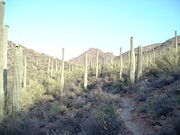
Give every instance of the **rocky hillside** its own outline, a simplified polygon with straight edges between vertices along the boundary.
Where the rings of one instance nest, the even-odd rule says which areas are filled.
[[[49,59],[50,58],[53,56],[49,56],[49,55],[37,52],[31,49],[25,48],[27,47],[22,46],[23,48],[23,55],[25,55],[27,59],[27,71],[30,72],[34,72],[35,70],[39,70],[41,69],[45,71],[47,71]],[[8,44],[8,71],[9,75],[12,75],[14,66],[12,65],[14,65],[14,61],[15,43],[14,43],[11,41],[9,41]],[[55,65],[55,60],[53,57],[54,61],[54,67]],[[57,58],[58,62],[59,64],[60,62],[59,58],[58,60]]]
[[[99,58],[100,61],[104,60],[106,61],[110,61],[110,60],[115,58],[115,54],[114,56],[113,53],[108,52],[104,53],[102,50],[98,49],[94,48],[91,48],[79,56],[68,61],[71,63],[76,64],[84,64],[85,53],[87,52],[89,61],[90,63],[90,61],[95,62],[96,56],[96,51],[98,50]]]

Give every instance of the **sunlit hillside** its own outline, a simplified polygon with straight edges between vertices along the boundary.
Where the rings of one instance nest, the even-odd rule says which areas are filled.
[[[61,50],[57,50],[62,53],[59,59],[45,53],[41,53],[26,46],[26,44],[22,45],[9,40],[8,34],[16,40],[18,36],[12,34],[13,28],[9,31],[9,26],[4,24],[4,16],[6,3],[2,0],[0,0],[0,135],[180,135],[180,37],[176,30],[171,38],[165,40],[161,43],[153,42],[148,45],[142,45],[136,46],[136,34],[132,37],[129,36],[127,46],[115,46],[119,53],[118,55],[111,51],[103,52],[108,48],[103,43],[107,42],[111,39],[117,40],[109,36],[114,33],[108,33],[109,37],[105,41],[94,40],[91,34],[84,34],[87,29],[83,32],[83,36],[78,33],[82,29],[78,29],[76,36],[68,35],[64,36],[56,33],[56,30],[48,32],[44,26],[47,22],[41,27],[37,27],[40,20],[35,20],[33,28],[36,27],[36,31],[26,31],[35,34],[39,32],[41,28],[45,29],[41,34],[50,32],[50,35],[43,39],[47,43],[49,38],[54,44],[57,34],[60,41],[65,41],[69,43],[73,42],[80,43],[87,42],[87,44],[94,43],[103,44],[102,47],[90,47],[84,53],[80,54],[76,57],[66,61],[65,56],[70,55],[66,50],[66,46]],[[53,15],[48,17],[49,13],[55,10],[62,5],[54,5],[52,10],[45,12],[48,9],[42,11],[47,21],[53,18]],[[70,23],[73,27],[78,27],[78,23],[61,19],[65,22],[63,27]],[[117,7],[111,1],[107,7],[116,12],[120,13],[120,11],[113,7]],[[72,7],[68,4],[60,3],[73,8],[78,4],[71,1]],[[37,16],[43,20],[44,16],[39,11]],[[111,13],[111,21],[118,22],[112,19],[114,13],[108,12],[107,16]],[[80,36],[84,42],[76,42]],[[90,27],[82,25],[83,30]],[[91,41],[87,38],[82,37],[89,35]],[[148,35],[149,42],[153,36]],[[22,40],[26,39],[23,32]],[[40,9],[45,9],[43,3]],[[55,34],[53,40],[51,39],[51,35]],[[94,17],[96,14],[87,13]],[[71,9],[71,13],[78,11]],[[105,30],[105,26],[98,25]],[[36,10],[36,5],[31,11]],[[100,7],[104,10],[103,3]],[[57,31],[62,26],[58,25]],[[102,38],[101,33],[97,38]],[[79,11],[85,11],[79,7]],[[58,15],[62,17],[62,11]],[[92,31],[96,34],[100,31]],[[108,25],[110,29],[114,26]],[[127,49],[128,45],[129,51],[123,51]],[[99,8],[97,13],[101,13]],[[16,3],[12,3],[8,1],[11,5]],[[58,16],[55,17],[58,22]],[[128,25],[128,31],[131,31]],[[158,38],[162,40],[161,35]],[[110,47],[114,48],[114,44]],[[111,30],[116,32],[116,29]],[[70,42],[65,39],[71,40]]]

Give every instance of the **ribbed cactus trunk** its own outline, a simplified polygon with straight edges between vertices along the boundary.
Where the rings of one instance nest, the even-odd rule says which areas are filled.
[[[64,48],[62,48],[62,59],[61,72],[61,79],[60,86],[61,94],[62,94],[64,87]]]
[[[56,61],[55,65],[56,63],[55,68],[56,72],[58,72],[58,60],[56,59],[55,63]]]
[[[51,60],[51,68],[50,75],[52,78],[54,71],[54,61],[52,57]]]
[[[122,48],[120,48],[120,67],[119,71],[120,69],[119,73],[120,71],[119,76],[120,81],[122,78],[123,66],[122,51]]]
[[[87,51],[85,54],[85,61],[84,74],[84,89],[87,89],[88,79],[88,68],[87,55]]]
[[[4,24],[4,14],[5,10],[4,12],[5,7],[5,3],[4,0],[0,0],[0,26],[3,26]]]
[[[36,58],[36,66],[39,66],[39,60],[40,59]]]
[[[142,48],[140,45],[138,48],[138,54],[137,58],[138,56],[137,61],[137,80],[141,80],[142,78]]]
[[[4,96],[4,103],[5,103],[4,107],[6,114],[8,111],[8,105],[7,103],[9,102],[8,93],[9,95],[8,87],[7,74],[8,76],[7,65],[7,58],[8,42],[8,30],[9,26],[5,25],[3,28],[2,32],[2,36],[3,44],[2,43],[3,47],[3,80],[4,94],[5,98]]]
[[[23,87],[26,88],[27,82],[27,60],[25,55],[24,57],[24,65],[23,69],[24,67],[23,78]]]
[[[51,58],[49,58],[48,64],[48,68],[47,73],[49,74],[50,73],[51,65]]]
[[[13,97],[13,112],[19,111],[21,109],[21,105],[22,89],[22,85],[23,69],[23,58],[22,47],[18,46],[16,46],[15,50],[15,54],[14,69],[14,82]]]
[[[7,55],[7,44],[5,44],[6,40],[5,41],[6,35],[6,27],[4,27],[4,16],[5,2],[1,0],[0,1],[0,122],[2,118],[4,113],[4,103],[5,103],[7,102],[3,99],[5,99],[4,94],[6,94],[7,90],[7,66],[5,68],[5,65],[7,65],[7,59],[6,61],[7,57],[7,56],[3,55],[6,53]],[[6,52],[4,52],[4,50],[6,47]]]
[[[4,81],[3,76],[4,66],[3,68],[4,64],[4,63],[3,59],[4,61],[3,53],[3,45],[2,30],[2,26],[0,29],[0,121],[2,119],[4,110],[4,86],[3,81]]]
[[[147,52],[146,55],[146,67],[149,68],[149,57]]]
[[[98,53],[98,49],[96,52],[96,79],[98,79],[98,76],[99,66],[98,63],[99,65],[99,60],[98,56],[99,58]]]
[[[156,53],[154,48],[153,50],[153,61],[154,65],[156,61]]]
[[[175,31],[175,48],[177,54],[178,52],[178,40],[177,35],[177,31]]]
[[[133,37],[131,37],[130,40],[130,49],[131,47],[130,52],[130,66],[129,75],[129,79],[131,84],[134,84],[135,78],[135,56],[133,42]]]

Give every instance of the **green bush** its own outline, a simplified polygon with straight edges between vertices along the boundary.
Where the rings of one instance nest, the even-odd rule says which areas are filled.
[[[83,126],[84,130],[86,131],[87,135],[116,135],[121,132],[122,128],[123,127],[122,122],[115,106],[113,105],[105,104],[103,104],[99,106],[95,108],[94,108],[90,114],[89,118],[85,123]]]
[[[147,103],[146,108],[146,110],[147,112],[155,114],[155,116],[159,116],[158,117],[162,115],[166,115],[165,116],[171,111],[172,111],[171,105],[171,101],[166,97],[162,96],[157,96],[159,97],[155,97],[152,101],[149,102],[151,103]]]

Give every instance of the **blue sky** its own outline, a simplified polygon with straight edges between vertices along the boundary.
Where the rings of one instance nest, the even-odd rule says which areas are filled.
[[[180,33],[180,0],[6,0],[5,23],[10,26],[9,33],[9,40],[19,43],[29,48],[57,57],[61,58],[61,49],[63,46],[66,50],[66,59],[69,59],[78,55],[91,47],[98,48],[106,52],[108,51],[118,55],[120,46],[125,51],[129,50],[129,40],[132,35],[134,38],[134,44],[136,48],[139,45],[147,45],[155,43],[163,42],[169,38],[174,36],[174,32],[176,29]]]

